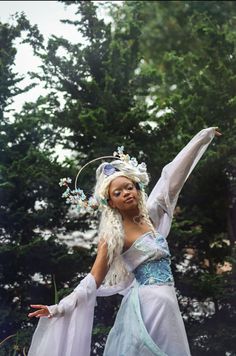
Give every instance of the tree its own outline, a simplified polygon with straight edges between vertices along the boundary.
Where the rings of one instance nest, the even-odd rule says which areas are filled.
[[[43,62],[41,69],[43,73],[32,76],[45,82],[47,87],[53,92],[62,92],[65,102],[61,110],[53,110],[52,121],[54,130],[62,135],[57,142],[61,143],[65,149],[70,149],[76,159],[66,160],[65,164],[69,166],[74,177],[79,167],[92,158],[106,154],[111,154],[116,148],[125,141],[126,150],[131,149],[133,154],[142,159],[148,160],[150,151],[148,149],[143,154],[143,146],[151,147],[151,142],[155,140],[155,134],[151,135],[152,131],[151,127],[145,123],[149,117],[145,103],[137,101],[134,96],[146,89],[140,87],[139,76],[136,70],[139,64],[139,38],[140,34],[138,17],[135,8],[130,9],[131,22],[122,21],[113,29],[110,23],[107,24],[97,16],[97,7],[95,3],[82,1],[72,2],[66,1],[67,5],[76,3],[78,7],[77,15],[78,20],[72,22],[67,20],[63,22],[76,26],[86,40],[85,44],[72,44],[67,40],[53,36],[49,41],[45,51],[41,51],[39,55]],[[94,180],[94,168],[80,177],[79,185],[82,185],[85,191],[91,192]],[[109,312],[107,306],[107,302],[101,304],[101,309],[105,314],[105,319],[109,327],[112,323],[110,313],[114,314],[115,304],[113,298]],[[88,217],[79,218],[80,224],[88,222]]]
[[[3,344],[0,351],[1,355],[9,354],[28,346],[32,333],[27,316],[29,305],[35,299],[52,305],[58,296],[54,286],[61,290],[61,296],[66,285],[69,289],[80,279],[79,273],[85,271],[91,263],[91,258],[86,250],[81,249],[73,250],[68,254],[68,247],[58,240],[58,235],[64,233],[67,210],[61,197],[61,193],[58,183],[60,177],[67,174],[67,168],[60,165],[55,156],[54,148],[57,138],[57,133],[53,131],[50,118],[52,103],[57,106],[55,96],[51,95],[46,98],[39,98],[36,103],[26,103],[21,112],[14,114],[10,121],[6,118],[7,106],[12,98],[19,92],[17,85],[21,79],[12,70],[16,50],[13,43],[16,38],[21,36],[21,31],[26,31],[25,24],[29,26],[28,30],[35,32],[35,41],[42,38],[33,30],[22,14],[15,27],[3,24],[0,28],[2,42],[6,44],[6,49],[2,48],[1,68],[2,74],[0,81],[2,89],[1,99],[2,117],[0,135],[0,165],[1,169],[0,182],[0,193],[1,199],[0,212],[1,230],[0,239],[0,297],[1,301],[0,334],[1,341],[10,335],[15,335]],[[29,39],[33,44],[33,36]]]
[[[235,85],[235,46],[234,15],[236,10],[234,2],[183,1],[169,2],[146,2],[140,11],[140,17],[143,21],[141,41],[141,53],[143,57],[141,71],[155,73],[149,93],[152,103],[150,108],[159,127],[158,146],[160,152],[166,152],[162,157],[154,158],[154,165],[157,169],[170,160],[179,149],[201,128],[209,126],[219,126],[223,133],[222,140],[213,142],[207,153],[187,183],[180,198],[173,230],[170,235],[170,243],[175,269],[176,285],[180,292],[180,300],[182,304],[182,310],[186,312],[187,325],[193,354],[200,355],[221,355],[226,353],[233,354],[234,350],[235,336],[231,326],[235,323],[234,281],[235,273],[235,239],[236,235],[235,224],[235,138],[235,103],[233,89]],[[196,315],[193,301],[200,306],[204,302],[209,306],[200,313],[200,321]],[[220,265],[226,266],[229,262],[229,270],[220,272]],[[180,269],[181,264],[188,263],[187,267]],[[187,254],[191,251],[192,257]],[[128,1],[125,6],[129,7]],[[185,260],[188,255],[189,261]],[[215,331],[216,322],[218,326]]]
[[[112,26],[97,17],[95,3],[79,1],[65,3],[78,5],[78,21],[64,21],[76,26],[86,39],[86,45],[71,45],[68,41],[54,37],[49,41],[46,54],[40,56],[44,61],[42,77],[50,88],[64,92],[65,104],[64,109],[54,117],[54,126],[69,130],[67,137],[62,135],[61,140],[65,147],[76,151],[76,160],[78,166],[90,159],[113,151],[114,143],[125,143],[126,149],[147,162],[152,177],[159,176],[161,169],[187,142],[193,135],[203,127],[216,125],[216,119],[227,140],[227,144],[215,141],[198,167],[198,171],[189,180],[179,200],[180,213],[176,217],[174,228],[170,236],[170,243],[173,254],[173,263],[177,266],[186,261],[186,252],[191,248],[195,253],[185,274],[175,269],[176,283],[180,293],[180,301],[188,300],[185,310],[189,325],[188,329],[193,352],[220,353],[226,348],[228,352],[232,351],[231,345],[232,335],[228,339],[226,331],[224,335],[227,344],[220,347],[217,343],[218,336],[212,338],[208,331],[223,312],[229,325],[232,319],[229,313],[224,312],[229,304],[231,313],[234,309],[231,293],[232,287],[232,269],[228,274],[217,275],[219,264],[232,260],[232,236],[228,236],[227,227],[227,216],[222,214],[222,209],[227,210],[229,201],[225,194],[230,191],[226,173],[232,177],[233,155],[235,151],[234,138],[235,129],[233,92],[235,71],[234,50],[234,35],[232,13],[235,7],[233,2],[214,3],[214,7],[208,2],[125,2],[120,6],[112,10],[113,21]],[[215,309],[211,317],[203,313],[201,323],[207,326],[201,338],[194,325],[199,323],[194,316],[195,311],[189,307],[194,297],[199,304],[204,301],[212,301]],[[231,287],[227,291],[229,299],[222,300],[222,290],[226,284],[226,275]],[[86,187],[86,181],[91,186],[91,175],[89,173],[80,179],[80,184]],[[62,47],[66,54],[62,57],[57,54]],[[206,174],[206,164],[212,169]],[[209,203],[214,207],[209,214]],[[194,287],[193,278],[198,287]],[[227,120],[219,119],[227,116]],[[223,326],[227,322],[222,320]]]
[[[1,155],[2,169],[1,194],[3,198],[0,213],[3,224],[1,254],[2,267],[1,294],[7,313],[1,314],[5,332],[4,336],[18,329],[25,330],[26,318],[22,314],[30,298],[37,293],[43,303],[52,301],[54,294],[52,286],[53,274],[62,295],[69,292],[71,287],[79,281],[78,273],[87,273],[94,255],[81,250],[68,254],[66,247],[57,242],[60,232],[68,234],[75,230],[87,230],[91,221],[87,215],[69,220],[69,212],[59,196],[58,178],[65,176],[75,176],[79,167],[92,158],[113,152],[118,145],[124,144],[127,151],[147,163],[152,178],[151,187],[163,168],[195,133],[204,127],[218,125],[223,133],[222,141],[214,141],[186,184],[180,197],[169,241],[172,253],[175,278],[182,310],[184,314],[193,355],[213,355],[232,354],[235,340],[233,325],[235,315],[234,288],[234,251],[235,229],[234,219],[235,209],[235,123],[234,112],[235,60],[234,2],[216,2],[200,1],[152,2],[128,1],[116,6],[112,4],[111,15],[112,21],[107,23],[97,15],[98,2],[66,1],[66,5],[77,4],[77,21],[63,20],[67,24],[76,26],[86,41],[82,43],[72,44],[63,38],[51,37],[46,47],[39,44],[35,52],[43,61],[41,74],[31,75],[44,82],[50,93],[47,97],[38,99],[37,103],[27,103],[11,125],[5,121],[2,125]],[[102,344],[112,321],[109,315],[104,312],[103,320],[97,315],[94,339]],[[80,177],[79,186],[90,192],[94,181],[94,168]],[[73,154],[61,163],[56,160],[54,148],[58,143]],[[109,299],[109,311],[114,317],[116,310],[115,299]],[[231,269],[220,274],[220,265],[228,262]],[[36,282],[34,273],[40,273],[41,280]],[[100,311],[107,311],[101,299]],[[49,231],[49,239],[45,240],[45,229]],[[60,106],[58,92],[64,99]],[[9,266],[10,257],[14,261],[13,268]],[[216,333],[214,329],[216,322],[219,326]],[[10,305],[13,301],[13,311],[11,315]],[[22,302],[14,299],[20,295]]]
[[[31,26],[24,14],[16,14],[15,17],[16,24],[12,25],[0,23],[0,59],[1,57],[0,69],[0,119],[3,120],[3,114],[7,107],[12,101],[12,98],[17,95],[30,89],[34,85],[33,83],[23,89],[21,89],[17,86],[23,79],[15,73],[13,69],[16,52],[16,49],[14,45],[14,40],[21,38],[23,43],[28,43],[32,46],[35,51],[37,51],[41,44],[42,38],[38,31],[37,26]]]

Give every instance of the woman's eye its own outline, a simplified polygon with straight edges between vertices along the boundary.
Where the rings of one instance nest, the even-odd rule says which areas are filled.
[[[120,192],[116,191],[118,192],[114,192],[114,196],[117,197],[120,195]]]
[[[132,190],[134,186],[133,185],[129,185],[131,186],[128,186],[128,190]]]

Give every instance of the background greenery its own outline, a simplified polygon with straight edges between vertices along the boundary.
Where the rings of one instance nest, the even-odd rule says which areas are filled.
[[[124,144],[127,151],[141,160],[145,160],[152,178],[150,188],[154,185],[164,165],[170,161],[195,133],[206,127],[218,125],[224,136],[214,140],[183,188],[178,204],[169,239],[179,303],[184,317],[192,355],[236,355],[235,302],[236,179],[236,95],[236,3],[232,1],[128,1],[118,4],[106,2],[65,1],[65,5],[77,4],[77,21],[65,21],[76,27],[86,40],[86,44],[73,44],[63,38],[51,37],[46,45],[36,26],[32,26],[24,15],[18,15],[14,24],[0,23],[0,244],[0,341],[14,334],[0,346],[0,355],[22,355],[27,352],[36,321],[27,319],[28,305],[35,302],[49,304],[68,293],[90,269],[95,255],[93,243],[90,250],[80,247],[69,248],[59,237],[77,231],[96,230],[97,221],[87,216],[70,218],[58,182],[61,177],[68,176],[74,177],[79,167],[92,158],[113,152],[118,145]],[[19,84],[22,79],[13,69],[16,53],[15,38],[30,43],[36,56],[42,59],[41,73],[31,73],[32,83],[22,90],[27,91],[39,80],[44,83],[49,93],[46,97],[39,97],[37,102],[25,103],[21,112],[14,113],[10,121],[8,106],[21,91]],[[92,351],[101,356],[107,332],[113,322],[121,297],[117,296],[100,300],[96,309]],[[54,150],[60,144],[65,149],[71,149],[71,157],[60,162]],[[81,185],[90,190],[94,181],[93,170],[83,175]],[[105,21],[97,13],[97,7],[109,8],[111,22]]]

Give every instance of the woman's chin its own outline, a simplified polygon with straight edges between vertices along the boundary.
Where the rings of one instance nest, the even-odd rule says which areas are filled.
[[[133,210],[138,208],[138,204],[136,200],[132,200],[134,201],[127,202],[124,206],[124,210],[129,211],[129,210]]]

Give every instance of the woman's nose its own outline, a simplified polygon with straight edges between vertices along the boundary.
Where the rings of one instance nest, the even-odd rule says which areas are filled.
[[[124,189],[123,193],[125,197],[126,196],[130,194],[130,192],[128,189]]]

